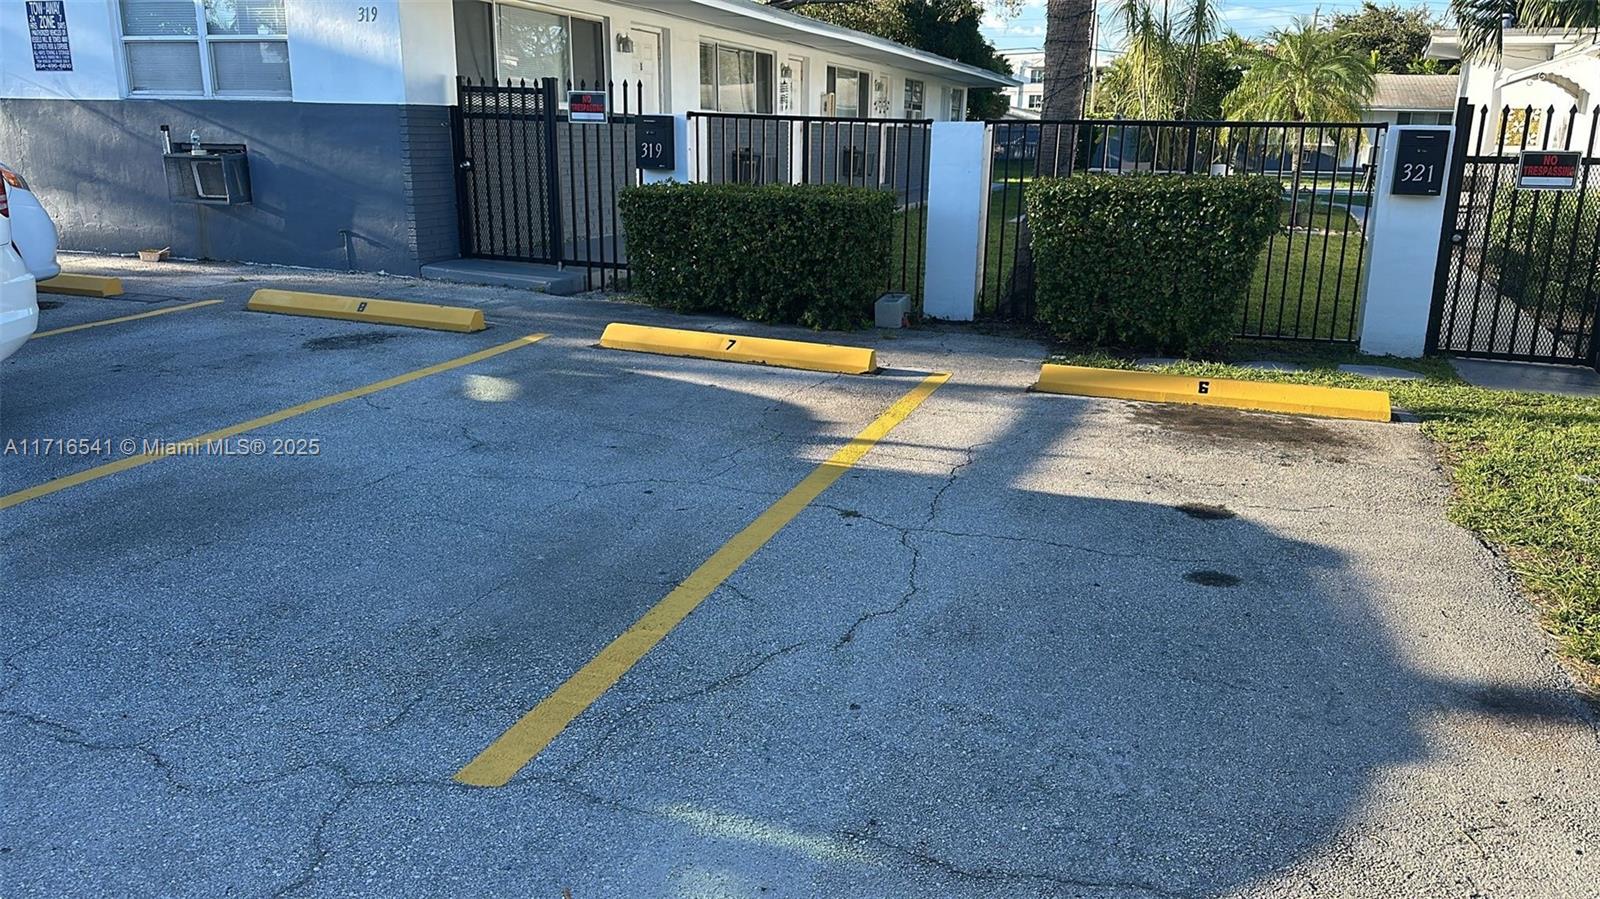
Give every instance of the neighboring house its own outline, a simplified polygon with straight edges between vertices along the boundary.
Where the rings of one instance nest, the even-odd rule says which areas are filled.
[[[1525,135],[1529,146],[1540,146],[1548,138],[1550,147],[1569,145],[1577,149],[1586,148],[1595,137],[1593,112],[1600,99],[1600,43],[1592,32],[1555,32],[1539,30],[1511,29],[1504,34],[1504,51],[1499,59],[1464,59],[1457,31],[1434,31],[1425,55],[1431,58],[1463,61],[1457,95],[1469,100],[1477,109],[1489,108],[1491,129],[1483,138],[1483,147],[1491,147],[1499,136],[1502,114],[1505,109],[1505,143],[1520,146]]]
[[[1044,53],[1039,49],[1023,49],[1003,51],[997,54],[1011,64],[1013,76],[1022,83],[1004,90],[1009,100],[1008,118],[1012,113],[1021,118],[1038,118],[1043,104]]]
[[[452,118],[457,77],[642,84],[642,112],[680,113],[699,110],[841,117],[961,119],[969,89],[1013,86],[1012,78],[749,0],[644,0],[640,2],[467,0],[0,0],[0,156],[24,171],[56,217],[66,248],[121,251],[171,246],[175,255],[414,273],[426,262],[459,256]],[[169,199],[160,137],[163,124],[180,144],[195,130],[205,145],[242,145],[247,151],[252,200],[248,206],[177,205]]]
[[[1417,75],[1380,73],[1375,76],[1375,91],[1362,116],[1362,122],[1385,122],[1392,125],[1452,125],[1457,102],[1457,75]]]

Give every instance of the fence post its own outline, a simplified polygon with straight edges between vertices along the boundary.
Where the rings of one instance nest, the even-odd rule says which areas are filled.
[[[922,312],[930,318],[965,321],[975,319],[988,195],[990,168],[986,150],[986,125],[981,122],[936,122],[931,125],[927,202],[927,236],[925,254],[925,293]]]
[[[1396,126],[1389,128],[1380,153],[1374,155],[1378,171],[1377,187],[1367,214],[1365,238],[1370,243],[1361,318],[1361,350],[1367,354],[1421,357],[1426,350],[1440,243],[1449,191],[1449,173],[1456,162],[1451,145],[1445,164],[1443,191],[1437,196],[1392,194],[1395,177],[1395,151],[1405,131],[1452,131],[1447,144],[1454,145],[1454,126],[1448,129],[1432,126]]]

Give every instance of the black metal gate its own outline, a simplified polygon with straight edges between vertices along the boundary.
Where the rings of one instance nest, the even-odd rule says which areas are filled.
[[[1596,137],[1600,130],[1600,104],[1585,118],[1576,105],[1567,111],[1504,108],[1495,116],[1462,100],[1456,119],[1458,125],[1434,290],[1428,349],[1464,356],[1550,363],[1600,365],[1600,159],[1596,159]],[[1575,190],[1535,190],[1518,188],[1518,166],[1523,151],[1582,151]]]
[[[1238,305],[1237,337],[1353,342],[1358,339],[1367,214],[1375,188],[1370,163],[1385,138],[1386,123],[1247,122],[1077,119],[1043,121],[999,120],[987,122],[993,160],[982,264],[980,313],[987,317],[1025,321],[1034,319],[1033,287],[1017,262],[1024,225],[1023,199],[1027,182],[1042,176],[1098,177],[1137,174],[1271,175],[1281,179],[1280,224],[1259,261],[1249,293]]]
[[[835,184],[862,187],[893,193],[896,203],[884,289],[907,294],[920,309],[924,285],[926,224],[932,119],[853,118],[710,112],[688,112],[689,129],[695,154],[690,171],[692,180],[719,183]]]
[[[611,283],[627,269],[626,245],[616,202],[621,191],[642,181],[632,143],[641,97],[641,85],[605,85],[611,108],[604,123],[572,122],[560,106],[557,79],[545,79],[539,84],[477,82],[460,78],[455,119],[456,194],[462,256],[585,268],[588,288]],[[579,83],[577,90],[599,90]]]

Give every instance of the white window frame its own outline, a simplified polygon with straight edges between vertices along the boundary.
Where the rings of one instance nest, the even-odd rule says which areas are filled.
[[[854,73],[857,79],[857,90],[858,108],[855,118],[870,118],[873,99],[872,89],[874,73],[869,69],[853,64],[830,62],[824,66],[822,83],[825,89],[831,77],[835,84],[832,117],[844,117],[838,111],[839,106],[837,84],[839,71],[847,71]],[[864,80],[866,87],[865,109],[859,108],[860,100],[860,83]]]
[[[950,121],[966,121],[966,102],[967,96],[965,88],[957,87],[952,87],[947,97],[949,118]]]
[[[198,98],[281,101],[293,99],[293,62],[288,60],[290,89],[282,92],[225,91],[217,89],[214,82],[210,45],[214,43],[253,43],[270,42],[282,44],[286,55],[290,38],[286,7],[295,0],[285,0],[286,18],[283,35],[212,35],[208,33],[203,0],[192,0],[197,30],[194,35],[126,35],[120,0],[110,0],[119,38],[118,44],[119,66],[124,96],[132,98]],[[127,46],[136,43],[174,43],[195,44],[198,50],[201,80],[201,91],[159,91],[135,90]]]
[[[905,119],[922,119],[927,118],[927,107],[928,85],[926,79],[911,78],[907,77],[903,81],[902,87],[903,101],[903,114]],[[912,83],[918,85],[918,104],[915,108],[910,104]]]
[[[759,113],[761,97],[757,97],[757,114],[771,114],[777,107],[777,83],[779,79],[779,54],[774,51],[752,46],[729,42],[707,35],[701,35],[696,42],[696,72],[695,91],[698,96],[704,73],[698,72],[701,47],[709,45],[713,48],[713,61],[720,61],[719,49],[724,49],[753,52],[757,57],[764,55],[772,60],[769,97],[767,97],[769,113]],[[713,98],[718,99],[721,89],[716,85],[714,72],[713,91]],[[714,107],[707,111],[722,111]],[[703,105],[697,103],[698,107],[704,109]],[[755,70],[759,72],[759,62]]]
[[[601,85],[588,87],[589,91],[603,91],[613,79],[612,45],[614,38],[608,17],[575,12],[562,8],[537,3],[492,1],[488,4],[493,7],[492,16],[494,45],[492,49],[494,60],[496,77],[502,80],[507,77],[502,70],[502,42],[500,7],[510,6],[572,19],[578,19],[600,25],[602,36],[603,75]],[[574,76],[574,56],[573,52],[570,22],[566,25],[568,45],[566,74],[557,88],[561,107],[565,109],[567,84],[571,82],[573,90],[577,90],[577,80]],[[662,52],[664,56],[667,51],[663,40]]]

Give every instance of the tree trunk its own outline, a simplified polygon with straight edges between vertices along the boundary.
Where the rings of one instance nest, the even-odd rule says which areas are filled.
[[[1044,121],[1081,118],[1085,112],[1085,96],[1089,78],[1096,9],[1095,0],[1047,0],[1044,51],[1043,98],[1040,118]],[[1041,125],[1037,151],[1036,170],[1039,175],[1070,174],[1075,164],[1078,136],[1076,127]],[[1004,300],[1005,310],[1012,317],[1031,318],[1033,313],[1034,275],[1030,233],[1025,215],[1018,229],[1015,275],[1011,280],[1016,289]],[[1065,149],[1065,159],[1057,159],[1057,147]]]

